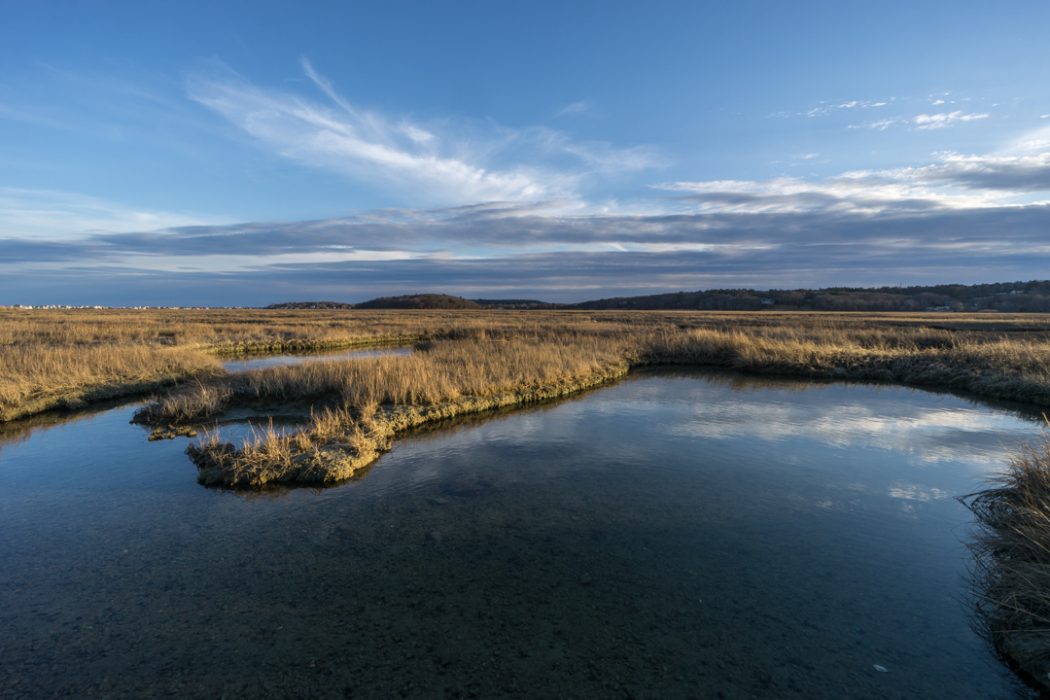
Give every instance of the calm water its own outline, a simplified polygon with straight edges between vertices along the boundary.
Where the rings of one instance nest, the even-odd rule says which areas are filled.
[[[223,366],[227,371],[232,373],[277,366],[288,366],[321,361],[342,361],[350,359],[363,359],[387,356],[407,355],[413,352],[411,348],[399,347],[395,348],[382,348],[342,350],[330,352],[299,354],[271,355],[241,358],[233,359],[223,362]]]
[[[952,497],[974,490],[1017,442],[1039,436],[1039,424],[1027,416],[953,397],[900,388],[779,382],[718,375],[643,375],[567,402],[405,438],[361,478],[337,488],[244,494],[201,488],[183,451],[187,441],[147,443],[144,430],[127,424],[134,407],[117,408],[61,425],[31,427],[0,439],[0,697],[78,696],[591,697],[1009,698],[1026,694],[971,630],[966,588],[968,513]]]

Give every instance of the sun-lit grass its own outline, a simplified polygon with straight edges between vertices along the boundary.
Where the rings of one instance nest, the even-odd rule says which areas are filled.
[[[441,418],[565,395],[622,375],[632,367],[659,364],[714,366],[746,371],[834,379],[885,381],[973,392],[978,395],[1050,406],[1050,315],[1020,315],[677,312],[250,310],[173,310],[25,311],[0,309],[0,417],[7,419],[52,407],[177,384],[140,413],[139,420],[171,434],[173,426],[200,422],[233,408],[295,405],[304,411],[314,410],[314,423],[296,436],[264,435],[247,448],[223,448],[213,439],[193,455],[198,465],[222,463],[206,480],[253,487],[274,481],[331,481],[346,477],[398,430]],[[421,349],[411,355],[344,362],[310,363],[230,375],[223,372],[216,357],[235,351],[310,350],[394,342],[414,343]],[[367,426],[361,417],[369,406],[375,410]]]
[[[255,488],[273,482],[329,482],[344,479],[377,456],[397,432],[430,421],[565,395],[623,375],[632,367],[665,364],[725,367],[742,371],[822,378],[893,382],[973,392],[982,396],[1023,401],[1050,406],[1050,337],[1044,317],[998,318],[995,327],[980,318],[956,316],[922,320],[914,317],[831,314],[505,314],[465,314],[463,327],[447,327],[411,355],[352,362],[317,363],[267,369],[199,382],[163,396],[138,415],[143,423],[162,426],[203,420],[237,407],[297,406],[316,409],[314,423],[294,436],[267,437],[241,448],[216,445],[199,447],[191,453],[206,482]],[[373,412],[367,426],[360,419],[369,406]]]
[[[0,420],[100,398],[148,391],[174,384],[137,414],[137,420],[155,427],[154,438],[193,433],[192,428],[234,409],[283,412],[292,407],[311,416],[301,430],[287,434],[268,426],[237,447],[213,431],[187,450],[203,484],[259,489],[277,483],[329,483],[346,479],[378,457],[401,432],[444,419],[565,396],[619,378],[636,366],[689,365],[837,380],[882,381],[960,391],[1050,408],[1050,315],[1020,315],[677,312],[311,311],[194,310],[186,311],[0,311]],[[1002,651],[1030,669],[1050,661],[1050,445],[1019,456],[999,484],[970,501],[984,528],[977,550],[990,629]],[[217,357],[236,352],[312,350],[393,342],[416,345],[414,354],[339,362],[319,362],[233,374],[224,373]]]

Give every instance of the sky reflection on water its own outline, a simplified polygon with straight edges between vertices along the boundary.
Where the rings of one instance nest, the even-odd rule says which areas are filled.
[[[1015,697],[1026,693],[971,629],[966,584],[968,513],[953,497],[976,489],[1018,442],[1039,437],[1040,424],[1031,416],[954,397],[894,387],[803,383],[695,373],[644,374],[561,403],[473,420],[404,438],[359,479],[335,488],[280,490],[251,495],[199,487],[183,451],[187,439],[147,443],[145,430],[127,423],[135,407],[119,408],[0,440],[0,632],[0,693],[7,697],[72,695],[222,695],[504,696],[777,697]]]

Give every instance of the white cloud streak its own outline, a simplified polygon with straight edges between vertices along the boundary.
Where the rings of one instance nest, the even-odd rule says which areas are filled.
[[[581,115],[591,110],[591,103],[585,100],[580,100],[568,104],[561,108],[555,115],[557,117],[563,117]]]
[[[856,124],[850,124],[849,129],[869,129],[879,131],[885,131],[891,127],[904,126],[909,126],[917,130],[935,130],[947,128],[963,123],[985,120],[992,116],[988,113],[966,113],[960,110],[950,112],[934,113],[929,114],[923,113],[909,118],[899,117],[892,117]]]
[[[921,114],[917,115],[912,119],[912,123],[920,130],[940,129],[952,126],[958,123],[963,123],[987,119],[991,116],[987,113],[965,113],[960,110],[950,112],[929,114]]]
[[[222,223],[223,219],[133,207],[82,194],[53,190],[0,187],[0,238],[32,240],[71,240],[94,234],[128,232],[197,225]]]
[[[403,118],[397,119],[357,107],[340,95],[330,81],[319,73],[307,59],[300,61],[305,75],[330,103],[322,104],[296,94],[257,87],[230,70],[191,78],[187,86],[191,98],[217,113],[274,152],[308,166],[329,170],[369,183],[382,183],[393,190],[411,195],[414,202],[433,204],[475,203],[485,201],[527,201],[577,198],[583,180],[591,176],[613,174],[653,167],[662,161],[648,148],[619,149],[608,144],[576,142],[561,132],[541,127],[519,129],[489,127],[485,134],[448,120],[437,129]]]

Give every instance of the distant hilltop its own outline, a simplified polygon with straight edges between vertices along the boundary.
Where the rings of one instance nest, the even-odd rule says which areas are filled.
[[[304,301],[300,302],[289,302],[272,304],[264,308],[268,309],[350,309],[355,307],[355,304],[341,302],[329,301]]]
[[[443,294],[413,294],[409,295],[376,298],[356,305],[360,309],[477,309],[481,308],[478,303],[458,296]]]
[[[291,302],[269,305],[268,309],[532,309],[640,310],[722,310],[753,311],[770,310],[891,312],[896,311],[918,311],[949,312],[957,311],[1050,312],[1050,280],[968,285],[940,285],[868,288],[852,287],[781,290],[722,289],[610,298],[567,304],[562,304],[526,299],[471,299],[445,294],[416,294],[378,298],[358,304],[335,302]]]
[[[287,302],[268,305],[266,309],[347,309],[351,308],[362,309],[477,309],[482,308],[479,303],[461,297],[444,294],[413,294],[400,296],[382,297],[356,304],[328,301]]]

